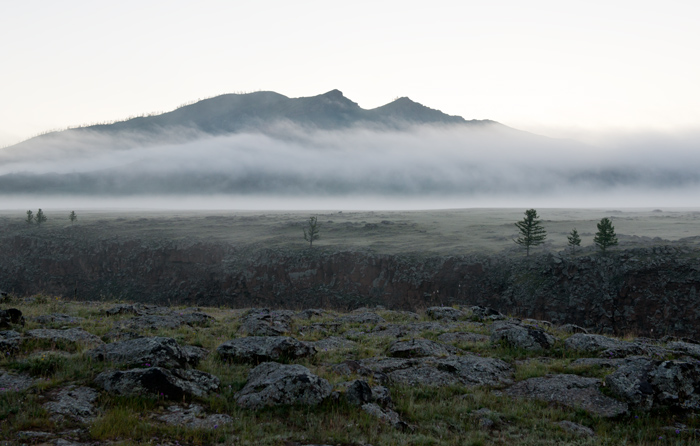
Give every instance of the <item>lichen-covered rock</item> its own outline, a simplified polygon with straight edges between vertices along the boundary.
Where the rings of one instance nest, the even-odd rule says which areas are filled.
[[[311,343],[316,347],[317,351],[328,351],[335,350],[350,349],[354,348],[358,344],[355,342],[344,338],[332,336],[331,337],[319,340]]]
[[[551,335],[547,333],[543,330],[529,325],[520,325],[508,322],[498,322],[493,324],[490,339],[494,343],[502,341],[511,346],[533,351],[550,349],[554,346],[556,339]]]
[[[388,322],[383,318],[375,313],[369,312],[363,312],[355,314],[349,314],[341,317],[337,320],[342,323],[361,324],[372,324],[374,325]]]
[[[257,409],[267,406],[286,405],[304,405],[311,406],[319,404],[330,395],[332,388],[328,381],[313,374],[305,367],[298,365],[286,365],[273,362],[267,362],[259,365],[250,371],[247,383],[235,396],[237,403],[244,408]]]
[[[131,318],[120,321],[116,326],[122,329],[142,331],[145,330],[174,329],[185,325],[194,327],[205,326],[214,318],[204,313],[200,312],[192,312],[178,311],[164,314],[144,314]]]
[[[226,342],[222,344],[217,348],[217,352],[222,359],[227,361],[238,362],[258,363],[270,361],[292,360],[312,356],[316,354],[316,348],[311,343],[300,341],[290,337],[282,336],[251,336],[249,337],[237,338]]]
[[[393,342],[389,347],[387,352],[389,356],[400,358],[406,358],[432,356],[442,356],[453,355],[459,352],[459,349],[452,346],[439,343],[425,339],[412,339],[410,340]]]
[[[248,311],[241,319],[241,325],[239,331],[250,336],[279,336],[291,332],[292,319],[290,312],[280,311],[272,311],[266,308],[262,309],[255,308]]]
[[[493,320],[493,321],[506,319],[506,316],[494,309],[489,307],[481,306],[472,306],[470,308],[472,315],[473,319],[484,320]]]
[[[190,345],[179,346],[185,357],[187,363],[193,367],[197,366],[201,360],[205,359],[209,354],[209,350],[201,347]]]
[[[305,309],[295,314],[294,317],[307,320],[316,317],[320,318],[326,315],[328,311],[321,309]]]
[[[667,344],[667,348],[674,351],[691,356],[695,358],[700,359],[700,344],[693,343],[680,341],[675,341]]]
[[[346,398],[349,403],[357,406],[361,406],[366,403],[373,401],[373,396],[372,389],[366,381],[362,380],[354,380],[348,387],[345,394]]]
[[[626,413],[628,409],[627,404],[604,395],[600,390],[601,380],[594,378],[589,378],[568,374],[548,375],[544,377],[531,378],[517,383],[506,390],[505,393],[511,396],[529,398],[549,402],[555,402],[571,408],[579,408],[596,415],[604,417],[614,417]]]
[[[426,310],[426,315],[432,319],[436,320],[447,321],[456,321],[464,318],[468,315],[464,311],[450,307],[431,307]]]
[[[397,429],[404,430],[410,428],[408,424],[401,420],[397,412],[387,408],[383,408],[378,405],[374,403],[367,403],[362,406],[362,410],[384,422],[389,424],[393,427]]]
[[[450,333],[444,333],[438,336],[438,341],[445,343],[473,343],[486,342],[490,340],[490,337],[482,334],[466,332],[452,332]]]
[[[210,374],[196,370],[168,369],[156,367],[119,371],[106,371],[98,375],[94,382],[108,392],[120,395],[133,395],[150,394],[174,400],[181,400],[185,397],[197,396],[203,397],[210,393],[218,390],[220,384],[219,379]]]
[[[82,386],[80,387],[70,386],[60,390],[50,402],[44,404],[45,409],[59,419],[66,417],[74,421],[78,421],[82,423],[87,423],[93,420],[98,414],[97,410],[94,406],[94,403],[97,399],[99,395],[94,389]]]
[[[188,364],[188,357],[174,339],[165,337],[145,337],[102,345],[87,352],[86,354],[95,360],[135,366],[174,368],[186,368]]]
[[[592,429],[577,423],[566,420],[555,423],[557,425],[567,432],[579,437],[594,437],[595,433]]]
[[[192,404],[186,408],[179,406],[170,406],[167,408],[168,412],[158,417],[159,420],[169,425],[178,426],[183,426],[192,429],[216,429],[226,424],[230,424],[234,421],[229,415],[223,414],[211,414],[207,415],[203,407],[197,404]]]
[[[19,392],[25,390],[31,386],[35,382],[32,378],[26,375],[16,375],[8,373],[9,372],[0,371],[0,392]]]
[[[625,359],[619,358],[580,358],[570,363],[570,367],[585,367],[594,366],[608,368],[616,368],[624,363]]]
[[[19,350],[19,346],[21,341],[21,335],[17,332],[13,330],[7,330],[5,331],[0,331],[0,354],[6,357],[15,354]]]
[[[98,337],[80,328],[72,328],[68,329],[36,329],[25,332],[25,337],[32,339],[38,339],[49,340],[53,342],[61,341],[75,343],[80,343],[88,345],[101,345],[105,343]]]
[[[579,333],[574,334],[563,342],[567,349],[587,353],[597,353],[604,350],[617,348],[625,346],[625,342],[602,335]]]
[[[52,314],[36,316],[30,319],[42,325],[55,324],[64,324],[62,325],[78,324],[85,320],[84,318],[80,317],[76,317],[65,314],[59,313],[52,313]]]

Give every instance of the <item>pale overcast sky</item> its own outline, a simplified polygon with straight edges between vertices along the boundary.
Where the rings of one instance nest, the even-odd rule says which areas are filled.
[[[700,128],[700,0],[634,1],[513,0],[505,1],[310,1],[122,0],[115,2],[92,0],[0,0],[0,146],[14,143],[45,130],[172,109],[185,102],[224,93],[270,90],[292,97],[317,95],[336,88],[365,109],[379,106],[404,95],[431,107],[470,119],[493,119],[517,128],[555,136],[576,136],[579,132],[606,130],[683,130]]]

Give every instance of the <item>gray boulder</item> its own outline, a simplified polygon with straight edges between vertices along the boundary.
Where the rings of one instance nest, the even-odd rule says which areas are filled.
[[[472,306],[470,308],[472,315],[473,319],[484,320],[493,320],[493,321],[506,319],[506,316],[496,310],[489,307],[481,306]]]
[[[498,322],[493,324],[490,338],[491,342],[496,343],[502,341],[511,346],[533,351],[549,349],[554,346],[556,339],[551,335],[547,333],[543,330],[529,325],[522,325],[506,322]]]
[[[207,326],[213,318],[205,313],[199,312],[186,312],[172,312],[164,314],[145,314],[120,321],[116,326],[122,329],[140,331],[147,330],[170,329],[175,329],[185,325],[193,327]]]
[[[127,314],[139,314],[139,310],[137,306],[132,304],[118,304],[104,311],[106,315],[112,316],[116,315]]]
[[[313,374],[305,367],[298,365],[286,365],[273,362],[267,362],[259,365],[250,371],[247,384],[235,395],[237,403],[244,408],[257,409],[267,406],[288,405],[303,405],[312,406],[320,403],[331,394],[332,388],[328,381]]]
[[[34,382],[32,378],[26,375],[16,375],[8,373],[9,372],[0,371],[0,392],[6,392],[11,391],[18,392],[23,391],[30,387]]]
[[[187,363],[193,367],[195,367],[204,359],[208,356],[210,352],[206,349],[201,347],[190,345],[179,346],[185,357]]]
[[[230,424],[234,421],[229,415],[223,414],[211,414],[207,415],[203,407],[197,404],[192,404],[188,407],[172,406],[167,407],[168,412],[158,417],[159,420],[169,425],[176,426],[183,426],[192,429],[208,429],[206,430],[216,429],[226,424]]]
[[[700,344],[691,343],[687,342],[679,341],[674,342],[667,343],[667,348],[676,352],[691,356],[694,358],[700,359]]]
[[[98,413],[94,405],[99,395],[94,389],[87,387],[81,387],[71,386],[59,391],[55,396],[54,400],[44,404],[44,408],[56,418],[59,420],[66,418],[83,423],[87,423],[91,421],[96,417]]]
[[[427,316],[434,320],[449,321],[456,321],[464,318],[468,315],[464,311],[460,310],[450,307],[431,307],[426,310]]]
[[[219,379],[210,374],[196,370],[190,370],[174,369],[170,370],[159,367],[135,369],[123,371],[106,371],[98,375],[94,382],[108,392],[120,395],[132,395],[151,394],[174,400],[181,400],[186,397],[196,396],[203,397],[210,393],[218,390],[220,384]]]
[[[368,414],[373,416],[397,429],[403,430],[410,429],[409,425],[400,419],[399,414],[390,409],[381,407],[374,403],[367,403],[362,405],[362,410]]]
[[[589,378],[568,374],[548,375],[544,377],[532,378],[519,382],[507,389],[505,393],[511,396],[520,397],[558,403],[566,407],[583,409],[590,413],[603,417],[614,417],[626,413],[628,409],[627,404],[603,395],[600,390],[601,380],[594,378]]]
[[[350,349],[354,348],[358,344],[355,342],[344,338],[331,336],[331,337],[319,340],[312,343],[315,347],[317,351],[324,351],[339,350]]]
[[[268,309],[259,309],[255,308],[248,311],[241,319],[241,325],[239,331],[250,336],[279,336],[291,332],[292,318],[290,312],[280,311],[272,311]]]
[[[222,344],[217,348],[217,352],[223,360],[235,362],[262,363],[260,362],[291,360],[312,356],[316,354],[316,348],[310,343],[300,341],[290,337],[282,336],[251,336],[231,340]]]
[[[362,380],[354,380],[348,387],[345,394],[346,398],[349,403],[357,406],[361,406],[366,403],[373,402],[373,398],[372,389],[366,381]]]
[[[69,329],[36,329],[25,332],[25,337],[32,339],[37,339],[48,340],[54,342],[58,342],[60,341],[74,343],[79,343],[87,345],[101,345],[105,343],[98,337],[80,328],[71,328]]]
[[[7,330],[5,331],[0,331],[0,354],[6,357],[14,354],[19,351],[19,346],[21,342],[21,335],[17,332],[13,330]]]
[[[87,355],[95,360],[123,364],[134,367],[154,367],[177,368],[186,368],[188,364],[188,357],[174,339],[165,337],[145,337],[102,345],[87,352]]]
[[[450,333],[444,333],[438,336],[438,341],[445,343],[473,343],[486,342],[490,340],[490,337],[482,334],[465,332],[452,332]]]
[[[595,432],[590,428],[577,423],[566,420],[555,423],[565,431],[576,436],[581,437],[595,437]]]
[[[565,347],[570,350],[588,353],[597,353],[609,349],[613,349],[625,346],[625,342],[610,338],[605,336],[592,334],[577,333],[565,340]]]
[[[25,322],[22,312],[19,309],[11,308],[10,309],[0,310],[0,328],[8,328],[15,324],[24,326]]]
[[[411,339],[413,340],[401,341],[396,341],[391,344],[388,349],[388,355],[392,357],[405,358],[433,356],[442,356],[453,355],[459,352],[460,350],[452,346],[439,343],[425,339]]]

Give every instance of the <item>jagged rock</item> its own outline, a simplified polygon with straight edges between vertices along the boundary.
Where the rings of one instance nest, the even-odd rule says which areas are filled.
[[[384,422],[385,422],[397,429],[404,430],[410,428],[408,424],[401,420],[397,412],[387,408],[383,408],[378,405],[374,403],[367,403],[362,406],[362,410]]]
[[[159,367],[134,369],[123,371],[106,371],[98,375],[95,379],[96,384],[108,392],[120,395],[131,395],[152,394],[174,400],[181,400],[186,396],[204,397],[211,392],[217,391],[220,383],[218,378],[210,374],[196,370],[190,370],[174,369],[170,370]]]
[[[179,346],[182,351],[188,364],[195,368],[198,365],[200,361],[204,359],[208,356],[210,352],[206,349],[201,347],[190,345]]]
[[[93,404],[99,396],[97,392],[93,389],[88,387],[81,387],[71,386],[61,390],[56,395],[54,401],[43,404],[45,409],[56,416],[60,419],[66,417],[74,421],[78,421],[83,423],[87,423],[91,421],[97,416],[97,412]]]
[[[88,345],[101,345],[105,343],[98,337],[80,328],[71,328],[69,329],[36,329],[25,332],[25,336],[32,339],[43,339],[55,342],[62,341],[76,343],[82,343]]]
[[[36,316],[29,319],[43,325],[52,324],[78,324],[85,320],[84,318],[80,317],[75,317],[60,313],[52,313],[52,314]]]
[[[13,330],[7,330],[5,331],[0,331],[0,353],[6,357],[14,354],[19,350],[19,346],[21,341],[21,335],[17,332]]]
[[[565,340],[565,346],[567,349],[589,353],[597,353],[605,350],[625,347],[625,342],[614,339],[601,335],[577,333]]]
[[[531,378],[517,383],[506,390],[505,393],[511,396],[530,398],[548,402],[555,402],[571,408],[579,408],[602,417],[614,417],[626,413],[628,409],[627,404],[601,394],[600,388],[601,380],[594,378],[588,378],[575,375],[563,374],[561,375],[548,375],[544,377]]]
[[[312,356],[316,354],[316,349],[311,343],[300,341],[290,337],[282,336],[252,336],[235,339],[224,343],[217,348],[217,352],[222,359],[227,361],[240,362],[259,363],[269,361],[292,360],[300,358]]]
[[[388,322],[383,318],[375,313],[367,312],[355,314],[349,314],[341,317],[337,320],[342,323],[367,324],[379,324]]]
[[[393,382],[409,385],[422,385],[439,387],[460,384],[471,386],[487,385],[492,386],[512,383],[512,368],[506,363],[496,358],[487,358],[471,355],[442,357],[440,358],[429,357],[409,359],[389,358],[376,358],[361,361],[362,366],[371,370],[375,374],[386,375],[387,379]]]
[[[579,333],[588,334],[588,331],[584,328],[574,324],[565,324],[561,326],[560,325],[559,329],[566,333],[570,333],[572,334]]]
[[[432,319],[436,320],[453,321],[457,321],[466,317],[467,315],[465,312],[451,307],[431,307],[426,310],[426,315]]]
[[[486,342],[490,340],[490,337],[482,334],[473,333],[465,332],[453,332],[449,333],[444,333],[438,336],[438,341],[445,343],[473,343]]]
[[[629,358],[614,372],[606,377],[606,383],[614,394],[633,405],[643,409],[648,409],[659,406],[666,406],[679,409],[692,410],[700,410],[700,365],[696,362],[674,361],[656,361],[641,357]]]
[[[402,358],[433,356],[443,356],[452,355],[458,353],[460,350],[454,347],[425,339],[411,339],[413,340],[401,341],[396,341],[391,344],[388,349],[388,355],[393,357]]]
[[[134,367],[149,367],[184,368],[188,366],[187,356],[174,339],[163,337],[145,337],[102,345],[87,352],[87,355],[96,360],[116,363]]]
[[[267,362],[259,365],[250,371],[248,381],[243,388],[234,395],[239,406],[250,409],[258,409],[265,406],[288,405],[298,404],[311,406],[319,404],[330,395],[332,388],[328,381],[313,374],[305,367],[298,365],[286,365],[273,362]]]
[[[393,406],[393,402],[391,398],[389,389],[383,386],[379,385],[371,388],[372,393],[372,397],[371,401],[376,403],[383,407],[389,407]]]
[[[592,429],[587,427],[580,424],[565,420],[555,423],[559,426],[564,430],[574,435],[581,437],[594,437],[595,433]]]
[[[672,350],[700,359],[700,344],[691,343],[687,342],[679,341],[674,342],[667,343],[667,347]]]
[[[193,404],[186,408],[178,406],[169,406],[167,409],[169,412],[156,418],[169,425],[178,426],[183,426],[192,429],[215,429],[226,424],[230,424],[234,421],[229,415],[223,414],[214,414],[206,415],[203,407],[197,404]]]
[[[479,306],[471,306],[470,309],[472,313],[472,317],[479,320],[492,320],[494,321],[507,319],[504,315],[498,311],[489,307]]]
[[[490,340],[495,343],[501,341],[511,346],[528,350],[536,350],[549,349],[554,346],[556,339],[551,335],[540,329],[526,325],[519,325],[508,322],[498,322],[493,324]]]
[[[330,337],[312,343],[318,351],[324,351],[346,349],[351,349],[355,347],[357,343],[353,341],[338,337]]]
[[[279,336],[286,333],[291,332],[292,317],[286,312],[276,311],[271,311],[268,309],[250,309],[241,319],[241,326],[239,331],[250,336]]]
[[[367,382],[363,380],[354,380],[348,387],[345,394],[346,398],[349,403],[357,406],[361,406],[366,403],[373,402],[373,393],[371,388]]]
[[[13,324],[21,325],[24,326],[25,322],[21,311],[17,309],[11,308],[10,309],[0,310],[0,328],[9,328]]]
[[[26,375],[16,375],[8,373],[9,372],[0,371],[0,392],[6,392],[10,391],[19,392],[25,390],[31,386],[35,382],[32,378]]]

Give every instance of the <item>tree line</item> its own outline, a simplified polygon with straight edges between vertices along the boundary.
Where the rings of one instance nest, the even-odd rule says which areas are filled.
[[[530,209],[525,211],[525,216],[522,220],[515,223],[520,236],[512,241],[526,249],[526,255],[529,256],[530,248],[544,243],[547,234],[535,209]],[[604,216],[597,225],[597,231],[593,240],[596,246],[604,253],[608,247],[619,245],[614,227],[610,219]],[[574,255],[577,247],[580,247],[581,239],[576,228],[573,228],[571,232],[567,235],[568,245]]]
[[[32,210],[26,210],[26,217],[24,221],[28,224],[36,224],[40,226],[41,224],[46,222],[48,219],[40,207],[35,215]],[[71,211],[68,218],[72,225],[77,219],[77,215],[75,211]]]

